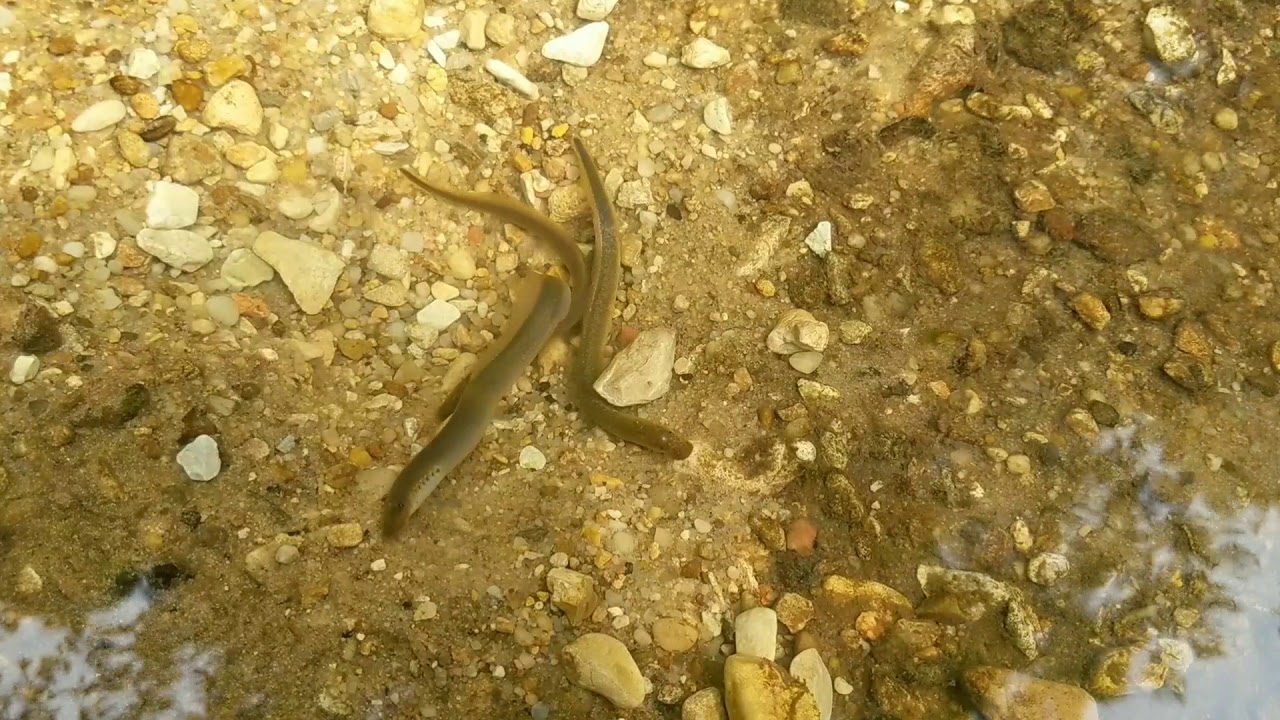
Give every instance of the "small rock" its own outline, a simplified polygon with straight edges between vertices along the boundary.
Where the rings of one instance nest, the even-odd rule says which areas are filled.
[[[740,655],[748,655],[772,661],[776,657],[777,645],[777,614],[772,608],[756,607],[739,614],[734,621],[734,634],[735,652]]]
[[[16,583],[16,589],[19,594],[26,595],[33,595],[40,592],[43,587],[43,579],[34,568],[28,565],[23,567],[19,572]]]
[[[180,229],[188,227],[197,221],[200,199],[196,191],[186,186],[168,181],[160,180],[153,184],[146,208],[146,223],[148,227],[159,229]]]
[[[829,341],[829,327],[824,323],[816,320],[811,313],[805,310],[794,308],[781,313],[767,338],[768,349],[776,354],[789,355],[803,351],[811,351],[820,353],[825,350]]]
[[[1036,213],[1048,211],[1056,207],[1056,203],[1046,186],[1038,180],[1030,180],[1019,185],[1014,191],[1015,200],[1020,210],[1027,213]]]
[[[410,39],[422,29],[425,10],[425,0],[372,0],[367,11],[367,25],[370,31],[388,40],[396,41]]]
[[[832,678],[820,655],[816,649],[810,648],[797,654],[793,659],[789,668],[790,674],[803,682],[813,696],[818,706],[820,720],[830,720],[832,712],[834,699]]]
[[[488,15],[484,10],[473,8],[465,11],[459,23],[459,27],[463,44],[469,49],[475,51],[484,49],[486,40],[485,31]]]
[[[286,237],[271,231],[265,231],[256,238],[253,245],[253,252],[277,272],[303,312],[312,315],[319,313],[328,301],[345,267],[343,261],[333,252],[312,243]]]
[[[501,82],[507,85],[525,97],[531,100],[537,100],[540,96],[540,91],[536,85],[516,69],[496,58],[489,58],[484,65],[484,69]]]
[[[594,581],[591,577],[567,568],[554,568],[547,572],[546,579],[553,604],[564,613],[571,624],[576,626],[589,617],[598,604],[598,598],[594,588]]]
[[[1222,130],[1231,131],[1238,129],[1238,116],[1235,110],[1229,107],[1224,107],[1215,112],[1213,119],[1214,125]]]
[[[172,267],[178,268],[186,272],[194,272],[213,259],[213,248],[209,241],[201,235],[191,231],[182,229],[169,230],[145,228],[137,232],[136,241],[140,249]]]
[[[378,304],[388,307],[396,308],[407,304],[409,300],[408,288],[401,281],[380,282],[376,280],[365,286],[362,294],[364,298]]]
[[[229,82],[217,90],[209,99],[201,116],[206,124],[214,128],[228,128],[250,136],[255,135],[259,132],[263,118],[263,109],[254,88],[245,81],[236,79]]]
[[[314,206],[310,199],[296,195],[286,197],[280,200],[276,208],[285,216],[293,220],[300,220],[310,215],[314,211]]]
[[[730,62],[730,55],[729,51],[704,37],[699,37],[683,47],[681,53],[681,62],[686,66],[697,69],[710,69],[720,67]]]
[[[541,470],[546,466],[547,460],[544,454],[536,447],[531,445],[523,447],[519,455],[519,463],[522,468],[533,470]]]
[[[541,48],[542,55],[549,59],[580,67],[590,67],[596,64],[600,58],[609,33],[609,23],[602,21],[589,23],[568,34],[547,41]]]
[[[832,224],[828,221],[824,221],[819,222],[804,240],[805,245],[816,255],[821,258],[825,258],[832,250]]]
[[[100,101],[88,107],[73,119],[71,126],[72,132],[85,133],[99,131],[112,126],[124,119],[127,113],[127,109],[124,103],[116,97],[106,100]]]
[[[177,456],[177,461],[189,478],[195,481],[204,482],[212,480],[221,471],[221,462],[219,450],[216,440],[210,436],[205,434],[198,436],[180,450]]]
[[[361,525],[353,522],[333,525],[328,528],[326,536],[328,543],[332,546],[338,548],[350,548],[358,546],[364,539],[364,531]]]
[[[667,328],[657,328],[643,331],[628,345],[616,355],[594,384],[595,390],[612,405],[624,407],[648,403],[660,398],[669,391],[672,377],[675,357],[675,332]]]
[[[861,344],[872,333],[873,329],[871,325],[863,321],[855,320],[842,322],[839,327],[839,332],[841,341],[847,344]]]
[[[476,263],[470,252],[464,246],[451,249],[446,256],[446,263],[452,275],[458,280],[468,280],[473,279],[477,271]]]
[[[819,720],[821,716],[816,700],[806,686],[786,674],[773,662],[757,657],[735,654],[726,659],[724,667],[725,702],[730,720]]]
[[[226,327],[234,327],[240,319],[240,311],[234,299],[227,295],[216,295],[209,298],[205,305],[206,311],[214,321]]]
[[[34,379],[40,370],[40,361],[37,356],[24,354],[19,356],[15,359],[10,371],[9,376],[10,381],[17,386]]]
[[[220,273],[221,277],[232,290],[238,291],[248,287],[253,287],[271,280],[275,273],[271,266],[266,263],[249,249],[243,248],[237,248],[230,253],[224,261]]]
[[[163,173],[172,177],[175,181],[185,184],[195,184],[208,177],[222,173],[223,166],[222,158],[215,147],[203,138],[183,132],[170,139],[162,168]]]
[[[1197,49],[1194,35],[1189,22],[1170,6],[1159,6],[1149,9],[1144,24],[1144,37],[1151,48],[1164,63],[1171,65],[1177,65],[1192,59],[1196,55]]]
[[[420,310],[416,316],[417,322],[428,328],[438,331],[444,331],[461,317],[461,312],[452,304],[446,301],[436,299]]]
[[[576,9],[576,13],[579,18],[589,21],[597,21],[604,20],[612,11],[619,0],[579,0]]]
[[[823,354],[811,351],[803,351],[791,355],[788,359],[789,365],[794,369],[804,374],[811,374],[816,371],[823,359]]]
[[[293,563],[300,555],[300,551],[295,545],[289,544],[281,544],[276,550],[274,558],[276,562],[281,565],[287,565]]]
[[[1082,322],[1092,330],[1099,331],[1104,330],[1111,320],[1110,313],[1101,299],[1089,292],[1081,292],[1071,298],[1070,305]]]
[[[732,131],[732,120],[731,109],[728,99],[723,96],[717,96],[707,103],[703,110],[703,122],[713,131],[723,136],[729,136]]]
[[[106,231],[96,231],[90,235],[89,240],[93,248],[94,257],[98,259],[105,259],[109,258],[114,254],[118,244],[116,238]]]
[[[1064,556],[1057,553],[1042,553],[1030,559],[1027,568],[1028,577],[1032,582],[1045,587],[1052,586],[1068,573],[1070,569],[1070,561]]]
[[[125,71],[126,75],[138,79],[147,80],[155,76],[161,69],[159,57],[155,51],[147,48],[137,48],[130,52]]]
[[[497,12],[489,16],[484,29],[485,35],[489,41],[500,47],[505,47],[516,40],[516,21],[514,16],[505,12]]]
[[[575,683],[603,696],[620,709],[635,709],[643,703],[646,691],[645,681],[629,651],[621,642],[610,636],[599,633],[589,633],[570,643],[564,650],[564,655],[573,672]]]
[[[671,618],[660,618],[652,624],[652,635],[654,643],[664,650],[673,653],[682,653],[691,650],[698,641],[698,630],[679,620]]]
[[[900,592],[886,585],[873,581],[852,579],[838,575],[831,575],[824,578],[822,585],[822,592],[835,604],[850,606],[852,611],[863,610],[873,610],[889,614],[895,618],[910,618],[914,612],[911,602]]]
[[[968,670],[963,676],[963,687],[984,717],[990,720],[1098,720],[1099,716],[1096,701],[1084,690],[1075,686],[1045,680],[1010,670],[984,666]]]
[[[393,279],[405,279],[409,274],[409,264],[407,252],[395,246],[380,243],[375,245],[371,251],[368,260],[368,268],[385,277]]]
[[[774,609],[779,621],[792,633],[797,633],[804,629],[808,622],[812,620],[815,614],[814,606],[810,600],[799,594],[789,592],[784,594],[774,603]]]
[[[681,709],[680,720],[729,720],[724,705],[723,695],[717,687],[708,687],[691,695],[684,700]]]

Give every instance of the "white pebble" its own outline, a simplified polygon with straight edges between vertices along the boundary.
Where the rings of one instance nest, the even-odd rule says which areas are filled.
[[[34,378],[37,374],[40,368],[40,362],[38,357],[26,354],[17,356],[12,366],[9,377],[10,381],[15,384],[20,385]]]
[[[461,313],[457,307],[446,301],[438,299],[433,301],[419,311],[416,316],[417,321],[424,326],[438,332],[446,329],[461,317]]]
[[[286,197],[280,200],[276,208],[284,215],[289,218],[295,220],[300,220],[310,215],[313,211],[314,207],[312,201],[305,197],[295,195]]]
[[[384,571],[387,567],[387,563],[384,558],[375,559],[371,564],[370,569],[374,572],[380,572]]]
[[[385,39],[394,41],[411,39],[424,22],[425,0],[372,0],[368,7],[366,21],[369,30]]]
[[[547,460],[543,452],[531,445],[523,447],[519,456],[519,463],[522,468],[533,470],[540,470],[545,467]]]
[[[211,480],[221,471],[221,463],[218,446],[214,438],[206,434],[198,436],[182,449],[177,456],[177,461],[191,480],[203,482]]]
[[[720,67],[730,62],[730,55],[729,51],[706,38],[700,37],[683,47],[681,55],[681,61],[684,65],[697,69],[708,69]]]
[[[446,301],[457,298],[460,294],[459,289],[443,281],[436,281],[431,286],[430,290],[433,298]]]
[[[228,128],[250,136],[258,134],[263,120],[263,109],[253,86],[242,80],[231,80],[210,97],[203,111],[202,117],[205,124],[214,128]]]
[[[818,223],[805,239],[805,244],[813,253],[819,257],[826,257],[830,252],[832,248],[832,224],[828,221],[823,220]]]
[[[730,135],[732,131],[732,121],[730,105],[727,98],[723,96],[717,96],[704,106],[703,117],[704,123],[712,130],[721,135]]]
[[[694,520],[694,529],[703,534],[709,533],[713,528],[712,524],[707,520],[702,518],[698,518]]]
[[[756,607],[739,614],[734,621],[734,633],[735,653],[757,657],[772,661],[775,660],[777,647],[777,614],[772,608]]]
[[[823,354],[813,351],[800,351],[788,357],[788,361],[792,368],[804,374],[811,374],[816,371],[823,359]]]
[[[844,677],[836,677],[833,684],[835,692],[843,696],[848,696],[853,692],[854,688]]]
[[[86,249],[84,243],[77,241],[69,241],[62,246],[62,252],[71,257],[79,259],[85,256]]]
[[[665,54],[657,51],[650,51],[642,60],[643,64],[652,68],[663,68],[667,66],[669,59]]]
[[[139,248],[170,266],[189,272],[193,272],[209,262],[213,256],[213,248],[209,241],[201,235],[189,230],[179,229],[159,229],[145,228],[137,233],[136,240]]]
[[[155,51],[147,48],[137,48],[130,53],[125,74],[138,79],[147,80],[156,75],[160,70],[160,61]]]
[[[167,181],[161,180],[153,184],[146,208],[146,223],[148,227],[159,229],[179,229],[189,227],[195,223],[198,215],[200,198],[196,191],[184,185]]]
[[[595,21],[604,20],[613,10],[617,4],[618,0],[579,0],[576,10],[576,13],[579,18],[590,21]]]
[[[232,297],[225,295],[216,295],[206,300],[206,311],[212,320],[224,326],[233,327],[239,322],[240,314],[238,307]]]
[[[581,67],[591,67],[600,59],[609,31],[609,23],[602,21],[590,23],[566,35],[551,39],[544,44],[541,50],[543,57]]]
[[[72,121],[71,128],[74,132],[83,133],[99,131],[111,126],[123,120],[128,112],[123,102],[116,98],[112,98],[95,103],[84,110]]]
[[[94,257],[100,259],[105,259],[111,257],[114,253],[117,247],[117,241],[109,232],[103,231],[96,231],[88,237],[94,249]]]
[[[797,459],[803,462],[808,463],[815,461],[817,457],[817,453],[816,446],[811,441],[805,440],[797,440],[793,446]]]
[[[485,70],[499,80],[530,100],[537,100],[540,96],[540,91],[535,84],[513,67],[495,58],[489,58],[484,65]]]

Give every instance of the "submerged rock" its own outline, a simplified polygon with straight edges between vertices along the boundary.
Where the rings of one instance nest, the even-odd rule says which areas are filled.
[[[564,656],[573,670],[574,682],[583,687],[604,696],[618,708],[631,709],[638,707],[643,703],[646,692],[645,681],[626,646],[615,638],[599,633],[589,633],[579,638],[564,648]]]
[[[724,670],[726,704],[729,720],[820,720],[821,716],[817,702],[813,695],[803,683],[790,677],[778,666],[769,660],[735,653],[726,660]]]
[[[963,677],[964,689],[987,720],[1098,720],[1097,702],[1084,690],[1076,686],[1045,680],[1010,670],[984,666],[968,670]]]

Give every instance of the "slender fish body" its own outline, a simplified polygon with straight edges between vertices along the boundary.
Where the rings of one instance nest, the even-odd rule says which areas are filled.
[[[500,353],[473,375],[459,396],[455,409],[432,439],[401,471],[387,496],[381,523],[384,538],[393,539],[401,533],[409,519],[434,491],[441,481],[461,463],[481,441],[501,399],[511,388],[544,346],[569,311],[571,296],[570,288],[562,280],[541,274],[534,274],[526,278],[517,294],[517,305],[526,305],[528,309],[523,321],[502,334],[509,337]]]

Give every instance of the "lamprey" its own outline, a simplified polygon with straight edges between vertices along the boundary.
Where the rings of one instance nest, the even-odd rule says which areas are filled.
[[[432,439],[401,471],[387,496],[381,523],[383,537],[389,539],[397,537],[411,517],[447,475],[457,467],[478,445],[494,415],[499,401],[512,387],[565,318],[570,309],[571,293],[565,281],[536,272],[524,280],[516,294],[516,313],[504,328],[502,349],[488,363],[473,374],[459,395],[455,409]]]
[[[661,452],[674,459],[685,459],[692,453],[692,443],[660,424],[624,412],[607,403],[592,387],[605,368],[605,346],[611,335],[613,305],[621,277],[621,264],[613,209],[596,166],[581,140],[575,137],[572,143],[591,199],[595,232],[589,296],[582,326],[580,343],[567,378],[567,385],[570,399],[586,419],[615,437],[651,450]]]

